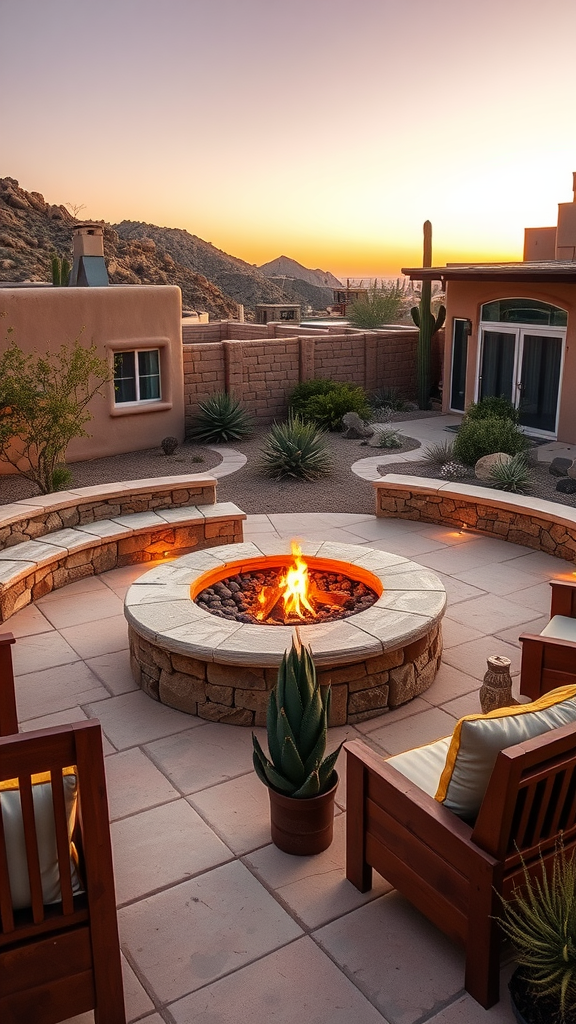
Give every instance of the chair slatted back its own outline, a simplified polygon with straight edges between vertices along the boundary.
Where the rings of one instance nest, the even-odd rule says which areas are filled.
[[[566,842],[573,843],[576,839],[576,725],[569,724],[499,752],[497,759],[472,835],[472,840],[496,858],[509,860],[512,865],[522,858],[526,861],[539,856],[539,851],[553,850],[559,833],[563,833]]]
[[[19,793],[31,902],[29,914],[14,912],[8,879],[6,844],[6,834],[0,802],[0,941],[16,929],[15,919],[31,918],[26,927],[27,931],[46,922],[48,916],[52,922],[56,915],[63,920],[78,913],[74,903],[70,867],[70,844],[63,775],[63,769],[75,767],[78,757],[76,738],[78,730],[85,730],[90,736],[89,744],[96,759],[101,745],[101,733],[99,723],[95,721],[0,738],[0,783],[17,778]],[[61,900],[58,904],[46,907],[43,900],[38,832],[33,797],[32,775],[43,775],[49,772],[55,834],[58,871]],[[89,772],[88,764],[78,766],[78,775]],[[79,786],[79,805],[81,797]]]

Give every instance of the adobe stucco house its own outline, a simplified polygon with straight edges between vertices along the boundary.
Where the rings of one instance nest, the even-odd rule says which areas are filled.
[[[444,267],[402,269],[411,280],[441,281],[446,291],[446,327],[444,357],[443,411],[463,412],[470,403],[491,395],[504,395],[510,398],[520,412],[520,424],[535,435],[576,444],[576,192],[574,202],[560,204],[557,227],[525,229],[524,262],[493,264],[448,264]]]
[[[0,287],[0,313],[6,313],[0,323],[3,347],[8,327],[13,329],[11,336],[24,352],[57,351],[63,343],[69,345],[80,335],[84,345],[94,344],[100,357],[105,358],[115,376],[89,404],[93,417],[86,427],[91,436],[74,440],[69,447],[66,460],[71,462],[156,447],[164,437],[171,435],[182,441],[184,434],[184,398],[181,332],[181,291],[175,286],[55,287],[54,286]],[[10,472],[10,467],[0,463],[0,473]]]

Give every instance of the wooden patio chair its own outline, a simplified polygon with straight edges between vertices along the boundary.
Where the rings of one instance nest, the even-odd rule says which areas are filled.
[[[18,734],[10,646],[14,639],[10,635],[0,637],[0,748],[0,1021],[4,1024],[53,1024],[94,1008],[96,1024],[126,1024],[118,934],[101,729],[97,720]]]
[[[541,872],[541,859],[547,869],[561,832],[568,853],[576,846],[576,720],[498,752],[478,813],[472,821],[463,820],[394,766],[405,754],[386,760],[358,740],[347,743],[347,877],[362,893],[371,889],[373,868],[379,872],[439,929],[465,949],[465,988],[486,1009],[499,1000],[500,930],[496,917],[502,912],[498,893],[506,899],[523,880],[522,859],[531,874]],[[428,756],[433,749],[444,744],[439,756],[444,757],[446,740],[409,753]]]
[[[524,634],[519,637],[522,646],[520,685],[520,692],[534,700],[553,689],[563,685],[576,683],[576,582],[555,580],[550,583],[552,591],[550,621],[540,635]]]

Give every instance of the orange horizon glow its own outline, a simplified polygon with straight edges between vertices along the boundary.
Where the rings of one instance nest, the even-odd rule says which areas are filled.
[[[576,6],[572,0],[485,0],[481,7],[456,0],[414,0],[410,7],[360,0],[352,13],[345,0],[292,0],[289,21],[279,0],[219,0],[199,5],[183,0],[102,0],[98,7],[62,0],[43,5],[34,0],[17,0],[4,14],[0,44],[0,90],[9,100],[2,109],[2,175],[15,177],[26,190],[41,192],[49,203],[80,205],[82,217],[115,223],[125,219],[184,229],[247,263],[260,265],[282,255],[341,278],[398,277],[401,268],[422,265],[422,222],[433,222],[433,263],[521,260],[525,227],[556,225],[558,203],[572,200],[572,171],[576,169],[576,81],[573,70]],[[47,114],[47,83],[54,81],[54,52],[61,54],[65,87],[60,110]]]

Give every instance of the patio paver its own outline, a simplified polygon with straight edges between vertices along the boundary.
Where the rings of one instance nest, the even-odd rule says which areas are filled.
[[[290,858],[270,844],[267,792],[253,774],[250,730],[198,720],[156,703],[135,687],[130,675],[124,616],[107,614],[143,570],[133,565],[55,592],[13,616],[5,626],[19,637],[14,649],[17,695],[24,730],[93,716],[100,718],[104,730],[122,945],[125,961],[128,1020],[157,1024],[291,1024],[302,1017],[320,1024],[416,1024],[513,1024],[505,986],[510,968],[503,967],[502,1001],[486,1012],[463,991],[463,955],[377,875],[373,891],[362,896],[345,880],[343,846],[345,811],[343,762],[333,846],[317,858]],[[443,663],[432,687],[413,701],[380,717],[330,732],[330,747],[344,736],[359,736],[378,750],[392,752],[450,733],[458,715],[479,710],[478,691],[490,653],[510,656],[516,685],[520,659],[519,634],[539,621],[550,577],[565,577],[571,567],[552,557],[478,535],[464,535],[428,524],[319,513],[314,515],[248,516],[246,537],[272,550],[286,550],[291,532],[323,542],[352,543],[411,559],[438,572],[448,594]],[[92,1024],[93,1014],[82,1014],[72,1024]]]

